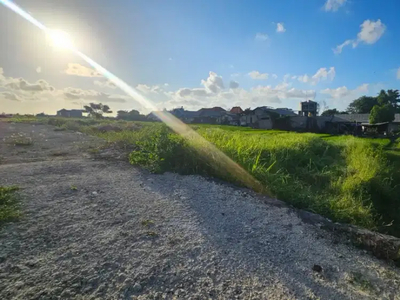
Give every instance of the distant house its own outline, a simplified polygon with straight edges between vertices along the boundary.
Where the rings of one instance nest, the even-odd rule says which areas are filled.
[[[82,115],[83,111],[82,110],[74,109],[69,110],[65,109],[60,109],[62,110],[57,111],[57,116],[64,117],[69,117],[80,118],[84,115]]]
[[[370,114],[336,114],[334,116],[343,120],[345,120],[349,122],[364,123],[369,123],[369,118]]]
[[[286,116],[291,117],[296,116],[296,114],[293,110],[286,108],[278,108],[276,109],[271,107],[265,106],[261,106],[263,107],[258,107],[252,111],[248,114],[241,118],[241,123],[242,125],[245,117],[246,125],[256,128],[268,129],[272,129],[274,124],[273,123],[273,119],[276,117],[282,117]]]
[[[242,111],[241,107],[237,106],[235,107],[233,107],[230,111],[230,113],[235,114],[241,114],[243,113],[243,109]]]
[[[184,122],[187,123],[193,123],[196,117],[198,117],[200,113],[197,111],[188,111],[183,109],[183,107],[181,108],[177,108],[170,111],[171,114],[180,119]]]
[[[162,111],[153,111],[149,113],[146,117],[147,120],[152,121],[161,121],[161,120],[157,115],[158,113],[162,113]]]
[[[203,108],[198,111],[198,115],[194,119],[194,123],[217,124],[221,121],[221,117],[226,114],[226,112],[223,108],[219,107],[215,107],[213,108]]]
[[[218,117],[217,122],[219,124],[225,125],[240,126],[241,124],[240,120],[241,116],[239,114],[229,113],[231,112],[227,112]]]
[[[226,110],[221,107],[214,107],[212,108],[203,108],[199,110],[199,112],[208,111],[224,112],[226,112]]]
[[[359,125],[362,126],[363,131],[367,131],[366,130],[371,128],[375,128],[379,131],[384,131],[388,133],[391,132],[400,130],[400,114],[395,114],[395,118],[392,122],[388,122],[377,124],[370,124],[369,122],[369,118],[370,114],[338,114],[334,116],[342,120],[346,120],[348,122],[361,124]]]
[[[299,103],[300,104],[300,110],[299,115],[303,116],[307,116],[311,117],[312,116],[316,116],[318,111],[318,103],[314,101],[310,100]]]

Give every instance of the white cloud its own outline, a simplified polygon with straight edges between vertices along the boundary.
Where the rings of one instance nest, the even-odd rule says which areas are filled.
[[[56,89],[52,86],[46,81],[41,79],[34,83],[31,83],[22,78],[12,78],[10,77],[3,81],[3,84],[4,88],[17,91],[23,91],[33,93],[48,91],[52,92]]]
[[[70,75],[85,77],[103,77],[100,73],[95,70],[81,65],[77,63],[68,63],[67,68],[64,72],[65,74]]]
[[[148,86],[150,85],[140,84],[136,86],[136,89],[146,94],[151,93],[156,93],[164,91],[162,90],[164,89],[160,86],[158,85]]]
[[[289,79],[291,75],[288,73],[289,74],[285,74],[283,77],[283,82],[287,82]]]
[[[277,74],[273,74],[271,75],[273,79],[277,79],[278,77],[278,75]]]
[[[97,87],[98,86],[102,88],[105,88],[116,89],[117,87],[114,83],[108,80],[95,80],[94,83]]]
[[[216,93],[221,90],[224,89],[224,84],[221,76],[219,76],[215,73],[211,71],[209,72],[209,76],[206,80],[202,80],[201,83],[206,89],[207,90],[210,92]]]
[[[400,81],[400,66],[397,71],[397,79],[399,79]]]
[[[231,89],[235,89],[239,87],[239,83],[235,81],[232,80],[232,82],[231,80],[229,86]]]
[[[229,76],[233,77],[239,77],[240,75],[240,73],[234,73]]]
[[[40,66],[36,68],[36,72],[39,73],[43,72],[42,71],[41,67]]]
[[[356,44],[355,44],[353,40],[346,40],[346,41],[339,45],[334,48],[333,50],[335,54],[340,54],[342,52],[344,47],[348,45],[353,44],[353,48],[354,48],[358,45]]]
[[[331,98],[336,99],[346,98],[353,97],[357,96],[360,93],[364,93],[368,92],[369,85],[367,84],[363,84],[352,90],[347,88],[346,86],[339,87],[335,89],[327,89],[329,88],[319,91],[323,94],[329,95]]]
[[[307,83],[310,81],[310,77],[306,74],[304,75],[298,76],[298,79],[300,82]]]
[[[269,37],[267,34],[263,33],[257,33],[255,36],[255,40],[258,41],[266,41],[270,38]]]
[[[284,33],[286,30],[284,26],[284,23],[277,23],[277,25],[276,32],[280,33]]]
[[[167,87],[170,85],[168,83],[164,83],[164,86]]]
[[[335,54],[340,54],[345,46],[347,46],[351,44],[354,49],[361,43],[368,44],[370,45],[376,43],[382,36],[386,30],[386,26],[382,23],[380,19],[376,21],[366,20],[360,25],[361,30],[357,35],[357,39],[350,39],[335,47],[333,50]]]
[[[386,26],[382,23],[380,19],[379,18],[376,22],[369,20],[365,20],[361,26],[361,31],[357,34],[358,41],[361,41],[367,44],[373,44],[379,40],[384,33],[386,29]]]
[[[92,101],[104,103],[125,103],[130,97],[124,95],[112,94],[105,93],[92,90],[85,90],[77,88],[68,87],[64,89],[56,92],[59,93],[61,92],[64,99],[68,100]]]
[[[0,88],[4,91],[0,92],[2,97],[9,100],[25,102],[26,101],[55,101],[74,100],[102,102],[106,103],[109,102],[115,102],[124,103],[130,97],[123,95],[105,93],[92,90],[85,90],[77,88],[69,87],[61,89],[56,89],[45,80],[41,79],[33,83],[29,82],[23,78],[4,77],[2,68],[0,68]]]
[[[258,71],[253,71],[247,74],[253,79],[259,80],[263,80],[268,79],[269,75],[266,73],[261,73]]]
[[[338,11],[339,8],[344,5],[348,1],[346,0],[327,0],[323,8],[324,8],[325,11],[330,11],[334,12]]]
[[[14,93],[10,92],[1,92],[0,95],[0,99],[3,98],[7,100],[13,101],[17,101],[20,102],[21,100],[19,96]]]
[[[321,68],[312,76],[308,76],[307,74],[299,76],[297,76],[297,78],[300,82],[307,83],[312,84],[310,85],[315,85],[321,81],[327,80],[332,81],[335,77],[336,73],[334,67],[330,67],[329,70],[326,68]],[[293,76],[292,79],[296,79],[296,76]]]

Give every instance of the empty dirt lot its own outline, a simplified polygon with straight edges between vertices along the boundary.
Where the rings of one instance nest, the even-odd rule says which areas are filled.
[[[52,126],[0,122],[0,185],[18,185],[20,189],[23,216],[18,222],[6,224],[0,228],[0,299],[400,299],[399,270],[363,251],[336,241],[329,233],[315,226],[303,223],[294,210],[248,191],[195,176],[180,176],[175,174],[153,175],[119,160],[94,159],[92,155],[103,142],[95,138],[69,131],[55,131]],[[15,133],[31,138],[32,144],[15,146],[10,139]]]

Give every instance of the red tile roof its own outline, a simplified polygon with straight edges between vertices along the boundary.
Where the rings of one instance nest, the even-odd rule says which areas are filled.
[[[230,112],[235,114],[239,114],[243,113],[243,109],[242,111],[241,107],[233,107],[230,111]]]

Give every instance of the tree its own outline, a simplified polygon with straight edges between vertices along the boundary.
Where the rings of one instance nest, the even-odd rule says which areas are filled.
[[[398,110],[400,99],[399,91],[397,90],[389,90],[386,92],[385,90],[381,90],[378,96],[377,95],[378,104],[380,105],[384,105],[389,104],[394,107],[394,108],[397,112]]]
[[[340,114],[340,112],[336,109],[328,109],[324,111],[321,115],[322,116],[332,116],[336,114]]]
[[[140,112],[136,110],[132,110],[128,112],[128,111],[121,110],[117,112],[117,119],[135,121],[140,121],[145,119],[145,116],[140,114]]]
[[[395,108],[390,104],[386,104],[384,105],[375,105],[372,109],[369,117],[369,121],[372,125],[373,124],[384,122],[390,122],[394,120],[395,116]]]
[[[104,105],[101,103],[98,104],[94,103],[90,103],[89,106],[84,106],[85,112],[91,117],[97,118],[101,118],[105,112],[106,114],[112,113],[109,106],[108,105]]]
[[[250,107],[248,108],[246,108],[243,113],[246,115],[252,114],[251,113],[252,111]]]
[[[378,105],[378,102],[377,97],[365,96],[363,96],[351,102],[347,109],[347,112],[355,114],[356,113],[360,114],[363,113],[370,113],[372,109],[375,105]]]

